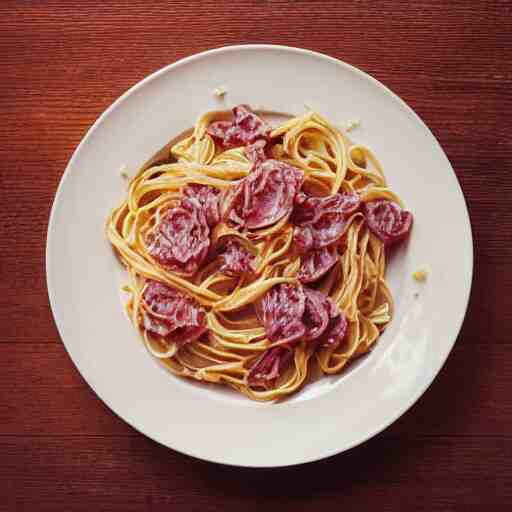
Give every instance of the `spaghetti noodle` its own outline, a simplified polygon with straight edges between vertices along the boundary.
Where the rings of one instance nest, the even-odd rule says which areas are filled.
[[[255,400],[274,400],[296,392],[306,382],[313,366],[328,374],[338,373],[354,358],[369,351],[393,317],[393,300],[385,279],[386,247],[404,238],[410,231],[413,216],[404,210],[400,199],[389,189],[381,167],[374,154],[365,146],[353,144],[344,133],[314,111],[293,119],[274,129],[244,105],[229,112],[210,112],[200,118],[190,136],[171,147],[168,162],[143,169],[131,180],[126,200],[111,212],[107,224],[107,236],[129,275],[127,311],[150,353],[178,376],[227,385]]]

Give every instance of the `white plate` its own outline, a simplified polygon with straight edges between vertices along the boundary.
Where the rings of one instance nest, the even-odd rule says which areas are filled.
[[[463,321],[470,290],[472,274],[472,239],[467,210],[457,179],[443,151],[427,127],[403,101],[370,76],[338,60],[305,50],[265,45],[225,47],[186,58],[151,75],[124,94],[95,123],[76,150],[62,178],[51,213],[47,244],[47,281],[52,309],[61,337],[76,367],[102,400],[134,428],[168,447],[206,460],[242,466],[284,466],[315,460],[347,450],[375,435],[403,414],[429,386],[448,356]],[[392,188],[399,193],[416,218],[409,245],[400,251],[390,264],[389,277],[397,305],[396,316],[373,351],[340,375],[321,380],[280,404],[257,404],[219,387],[182,380],[166,372],[147,353],[122,310],[119,287],[124,275],[103,233],[108,211],[124,197],[127,188],[118,171],[123,163],[133,172],[175,135],[190,127],[203,111],[228,107],[245,102],[257,108],[300,115],[308,104],[337,124],[360,118],[362,127],[352,133],[352,138],[373,148],[383,165]],[[422,286],[412,280],[411,273],[424,264],[429,268],[428,280]],[[212,91],[222,84],[228,91],[224,101],[215,98]]]

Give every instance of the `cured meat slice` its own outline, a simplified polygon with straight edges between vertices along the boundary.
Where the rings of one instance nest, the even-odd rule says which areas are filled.
[[[413,218],[411,213],[403,210],[396,203],[386,200],[377,200],[371,202],[365,203],[363,208],[367,224],[369,228],[377,237],[381,239],[386,246],[389,246],[403,240],[409,233],[412,226]]]
[[[308,283],[316,281],[330,270],[334,265],[338,259],[336,249],[334,246],[309,251],[302,256],[301,261],[301,266],[297,275],[298,279],[303,283]]]
[[[220,191],[210,186],[198,184],[190,184],[183,188],[183,194],[184,198],[194,198],[198,200],[202,207],[208,224],[211,227],[215,226],[220,220],[219,199]]]
[[[265,151],[267,143],[267,140],[257,140],[257,141],[249,145],[244,148],[244,152],[247,157],[250,161],[255,163],[266,160],[267,156]]]
[[[266,334],[270,341],[274,341],[291,342],[299,339],[304,336],[306,329],[302,319],[305,309],[305,295],[302,287],[288,284],[280,284],[270,289],[262,299],[262,319]]]
[[[223,263],[220,269],[221,272],[232,277],[243,275],[254,271],[253,262],[254,258],[251,253],[239,243],[233,240],[229,240],[226,245],[225,249],[221,256]]]
[[[313,340],[317,340],[321,346],[336,347],[342,342],[346,334],[347,326],[347,321],[345,315],[338,308],[331,298],[321,292],[305,288],[306,302],[305,314],[303,319],[306,325],[306,332],[305,341]]]
[[[298,226],[316,222],[326,215],[331,214],[341,214],[346,217],[356,211],[360,205],[360,198],[358,194],[354,193],[340,193],[328,196],[320,197],[309,197],[303,193],[297,199],[297,205],[294,210],[292,217],[292,221]]]
[[[257,162],[253,171],[238,184],[228,195],[226,199],[225,215],[231,224],[247,227],[249,229],[255,229],[264,227],[274,224],[291,213],[296,195],[303,183],[304,176],[301,171],[286,163],[271,159],[261,162]]]
[[[305,311],[303,317],[303,321],[306,327],[306,332],[304,337],[304,341],[309,341],[318,338],[326,329],[329,323],[330,317],[330,309],[326,295],[318,291],[306,288],[304,290],[306,296],[305,307]]]
[[[168,342],[175,342],[181,346],[198,338],[206,329],[206,313],[194,300],[175,289],[160,282],[149,280],[143,291],[142,300],[144,305],[143,324],[145,329],[152,333],[162,337]]]
[[[331,299],[321,292],[312,289],[285,284],[280,284],[272,288],[264,297],[262,301],[263,323],[267,337],[271,341],[279,341],[286,343],[317,340],[321,346],[336,346],[344,339],[347,328],[347,321],[345,316]]]
[[[271,127],[259,117],[246,105],[240,105],[233,108],[233,121],[217,121],[210,124],[207,128],[207,133],[213,137],[225,148],[230,148],[242,146],[252,143],[260,139],[266,139],[270,136]]]
[[[149,254],[163,266],[170,270],[179,272],[188,275],[194,274],[207,256],[210,244],[209,234],[210,232],[204,210],[200,201],[194,197],[186,197],[179,206],[170,209],[164,212],[159,222],[147,236],[148,250]]]
[[[325,347],[338,347],[344,339],[346,335],[348,324],[346,317],[343,312],[339,310],[334,302],[328,297],[326,297],[329,310],[329,322],[324,333],[323,334],[320,339],[321,345]]]
[[[275,386],[275,382],[280,375],[283,368],[291,358],[292,352],[282,347],[274,347],[265,351],[259,359],[253,365],[248,375],[248,385],[255,387],[271,388]]]
[[[348,216],[356,211],[360,205],[360,199],[358,194],[351,194],[337,194],[325,197],[312,197],[306,198],[302,195],[298,197],[291,219],[296,226],[294,233],[294,240],[300,251],[304,252],[325,247],[338,241],[344,233],[347,226],[346,220]]]

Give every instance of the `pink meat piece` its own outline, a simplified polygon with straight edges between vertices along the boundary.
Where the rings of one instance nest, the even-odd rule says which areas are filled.
[[[358,194],[354,193],[340,193],[328,196],[317,197],[313,196],[308,197],[306,194],[302,193],[297,201],[298,204],[294,210],[292,220],[295,224],[299,226],[318,222],[323,217],[328,214],[332,214],[339,213],[348,216],[356,211],[360,205],[360,198]]]
[[[334,347],[339,345],[344,339],[347,329],[347,320],[344,314],[336,305],[332,299],[319,291],[304,287],[285,284],[280,284],[269,290],[262,300],[263,323],[267,337],[271,341],[278,341],[293,345],[300,341],[310,341],[317,340],[318,345]]]
[[[258,160],[253,171],[234,188],[229,193],[226,198],[225,215],[229,223],[239,226],[244,226],[250,229],[262,228],[274,224],[291,213],[296,195],[303,183],[304,176],[301,171],[286,163],[271,159],[262,162]]]
[[[150,332],[162,337],[167,341],[177,343],[181,346],[196,339],[206,331],[206,314],[196,301],[175,289],[162,283],[150,280],[145,287],[142,295],[142,299],[145,306],[144,310],[143,321],[144,328]]]
[[[347,326],[347,321],[345,315],[338,308],[332,299],[321,292],[306,288],[306,307],[304,319],[307,329],[307,334],[304,341],[318,340],[319,345],[333,347],[338,346],[343,340],[346,334]]]
[[[402,210],[399,205],[393,202],[385,200],[377,200],[363,204],[363,209],[368,227],[377,237],[381,239],[386,246],[389,246],[399,242],[407,237],[411,229],[413,221],[413,217],[410,212]]]
[[[338,259],[336,247],[331,246],[318,249],[314,249],[307,252],[301,257],[301,266],[297,275],[298,279],[303,283],[308,283],[316,281],[328,272],[335,264]]]
[[[360,207],[360,199],[358,194],[337,194],[325,197],[311,197],[305,198],[303,194],[297,198],[291,219],[296,226],[294,230],[294,241],[301,252],[322,248],[337,242],[345,232],[347,226],[346,219]]]
[[[255,267],[253,265],[254,259],[253,255],[246,250],[241,244],[233,240],[229,240],[226,245],[224,252],[221,255],[223,263],[219,270],[226,275],[234,277],[253,272]]]
[[[326,295],[316,290],[305,288],[304,291],[306,296],[305,311],[302,319],[306,327],[306,332],[303,341],[309,341],[314,340],[324,333],[329,323],[330,317],[329,315],[330,311]]]
[[[328,305],[329,318],[329,322],[323,334],[319,339],[321,346],[328,347],[336,347],[340,345],[345,338],[348,326],[347,318],[344,314],[329,297],[326,297]]]
[[[220,221],[219,198],[220,191],[210,186],[198,184],[190,184],[183,188],[183,194],[184,198],[194,198],[198,200],[201,205],[208,224],[211,227],[215,226]]]
[[[213,137],[225,148],[230,148],[242,146],[252,143],[260,139],[268,139],[270,134],[271,128],[266,122],[259,117],[246,105],[240,105],[233,108],[233,121],[217,121],[210,124],[207,128],[207,133]]]
[[[267,140],[257,140],[257,141],[249,145],[244,148],[244,152],[247,157],[251,162],[256,163],[267,159],[266,150]]]
[[[204,209],[200,201],[194,197],[185,197],[178,206],[164,212],[159,222],[147,236],[148,250],[149,254],[162,265],[170,270],[179,272],[188,275],[194,274],[207,256],[210,244],[209,234],[210,232]]]
[[[291,342],[299,339],[304,336],[306,329],[302,319],[305,309],[305,295],[302,287],[285,284],[279,284],[268,291],[263,298],[261,306],[263,323],[267,337],[271,341]]]
[[[253,387],[259,387],[267,389],[275,386],[275,383],[281,372],[291,358],[292,352],[282,347],[274,347],[265,351],[259,359],[252,366],[248,375],[248,384]]]

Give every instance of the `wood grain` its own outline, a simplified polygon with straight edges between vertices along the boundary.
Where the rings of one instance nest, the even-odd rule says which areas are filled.
[[[510,510],[512,506],[512,365],[508,353],[511,344],[512,246],[512,138],[512,1],[356,1],[216,1],[133,2],[7,1],[0,2],[0,194],[4,217],[0,231],[0,510],[156,510],[163,507],[193,511],[344,508],[443,510]],[[210,465],[165,449],[132,430],[101,403],[74,368],[61,343],[48,306],[44,267],[45,238],[49,212],[58,181],[76,145],[100,113],[125,90],[151,72],[186,55],[227,44],[271,43],[310,48],[340,58],[365,70],[394,90],[417,111],[440,141],[454,167],[468,203],[475,242],[475,274],[468,314],[455,348],[436,381],[415,406],[385,432],[359,448],[322,462],[284,470],[249,470]]]
[[[124,511],[180,509],[195,511],[242,510],[259,512],[263,510],[338,510],[352,502],[363,510],[395,511],[400,510],[473,510],[479,508],[496,511],[508,511],[507,503],[512,499],[512,487],[489,468],[498,468],[509,475],[512,470],[512,450],[507,438],[448,437],[426,438],[419,436],[412,438],[399,438],[383,435],[343,455],[300,467],[260,471],[253,469],[216,466],[164,449],[147,439],[119,437],[115,441],[99,436],[46,436],[28,439],[23,437],[0,438],[7,489],[23,488],[23,493],[9,493],[7,504],[12,510],[30,509],[37,499],[37,511],[69,510],[70,503],[75,511],[105,510]]]

